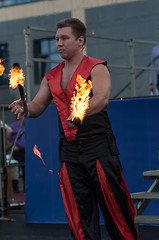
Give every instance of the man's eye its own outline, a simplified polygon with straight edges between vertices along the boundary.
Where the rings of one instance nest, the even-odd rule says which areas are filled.
[[[64,40],[69,38],[67,37],[69,36],[63,36],[62,40],[63,38]]]

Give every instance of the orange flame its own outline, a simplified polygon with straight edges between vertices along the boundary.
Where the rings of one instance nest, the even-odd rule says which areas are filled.
[[[45,166],[46,166],[46,165],[42,157],[40,152],[37,147],[37,145],[35,145],[33,149],[34,154],[38,156],[40,158],[41,158],[42,161]]]
[[[5,69],[2,63],[3,62],[0,58],[0,76],[3,74]]]
[[[24,74],[22,69],[16,66],[17,67],[15,67],[10,70],[9,77],[9,82],[10,80],[9,84],[11,88],[15,88],[19,85],[24,86]]]
[[[85,113],[89,105],[89,95],[92,88],[92,84],[91,80],[86,81],[81,75],[77,75],[76,82],[77,80],[77,84],[75,86],[75,90],[71,99],[71,104],[72,118],[72,122],[73,120],[73,119],[78,118],[82,121],[85,115]]]
[[[35,145],[33,149],[34,154],[38,156],[42,161],[43,165],[48,168],[48,167],[45,163],[42,157],[40,152],[37,147],[37,145]],[[49,169],[49,171],[52,175],[53,174],[53,170]]]

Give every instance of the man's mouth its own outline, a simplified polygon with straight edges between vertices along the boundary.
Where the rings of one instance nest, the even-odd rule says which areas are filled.
[[[60,53],[63,53],[64,52],[63,49],[58,49],[59,54]]]

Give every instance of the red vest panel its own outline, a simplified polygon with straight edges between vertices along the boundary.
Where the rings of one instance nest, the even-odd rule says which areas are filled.
[[[77,136],[76,135],[77,131],[77,127],[73,128],[69,126],[67,119],[70,115],[70,106],[72,95],[73,97],[73,92],[75,88],[77,75],[79,74],[83,77],[81,78],[87,79],[93,67],[98,64],[105,64],[107,67],[107,62],[102,60],[96,59],[90,57],[84,56],[81,62],[74,73],[66,88],[64,92],[61,88],[60,82],[61,84],[61,79],[62,69],[64,65],[64,61],[54,68],[45,74],[45,76],[48,81],[51,92],[58,111],[59,116],[61,121],[64,133],[67,140],[68,141],[72,140],[76,140]]]

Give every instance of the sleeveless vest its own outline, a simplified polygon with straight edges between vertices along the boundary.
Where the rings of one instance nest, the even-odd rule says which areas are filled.
[[[110,127],[109,119],[107,113],[107,109],[102,110],[98,113],[91,116],[85,117],[82,123],[79,127],[75,127],[73,128],[69,126],[67,119],[71,115],[70,109],[70,105],[73,94],[75,88],[77,75],[80,74],[84,79],[88,79],[88,78],[93,67],[98,64],[103,64],[107,67],[107,62],[102,60],[96,59],[86,56],[84,56],[81,62],[75,71],[71,79],[66,87],[65,91],[62,90],[60,85],[61,81],[62,69],[64,65],[64,61],[54,68],[45,74],[45,76],[48,81],[51,92],[59,115],[59,124],[60,138],[66,138],[67,141],[74,140],[82,137],[88,137],[99,134],[104,133],[106,129]]]

